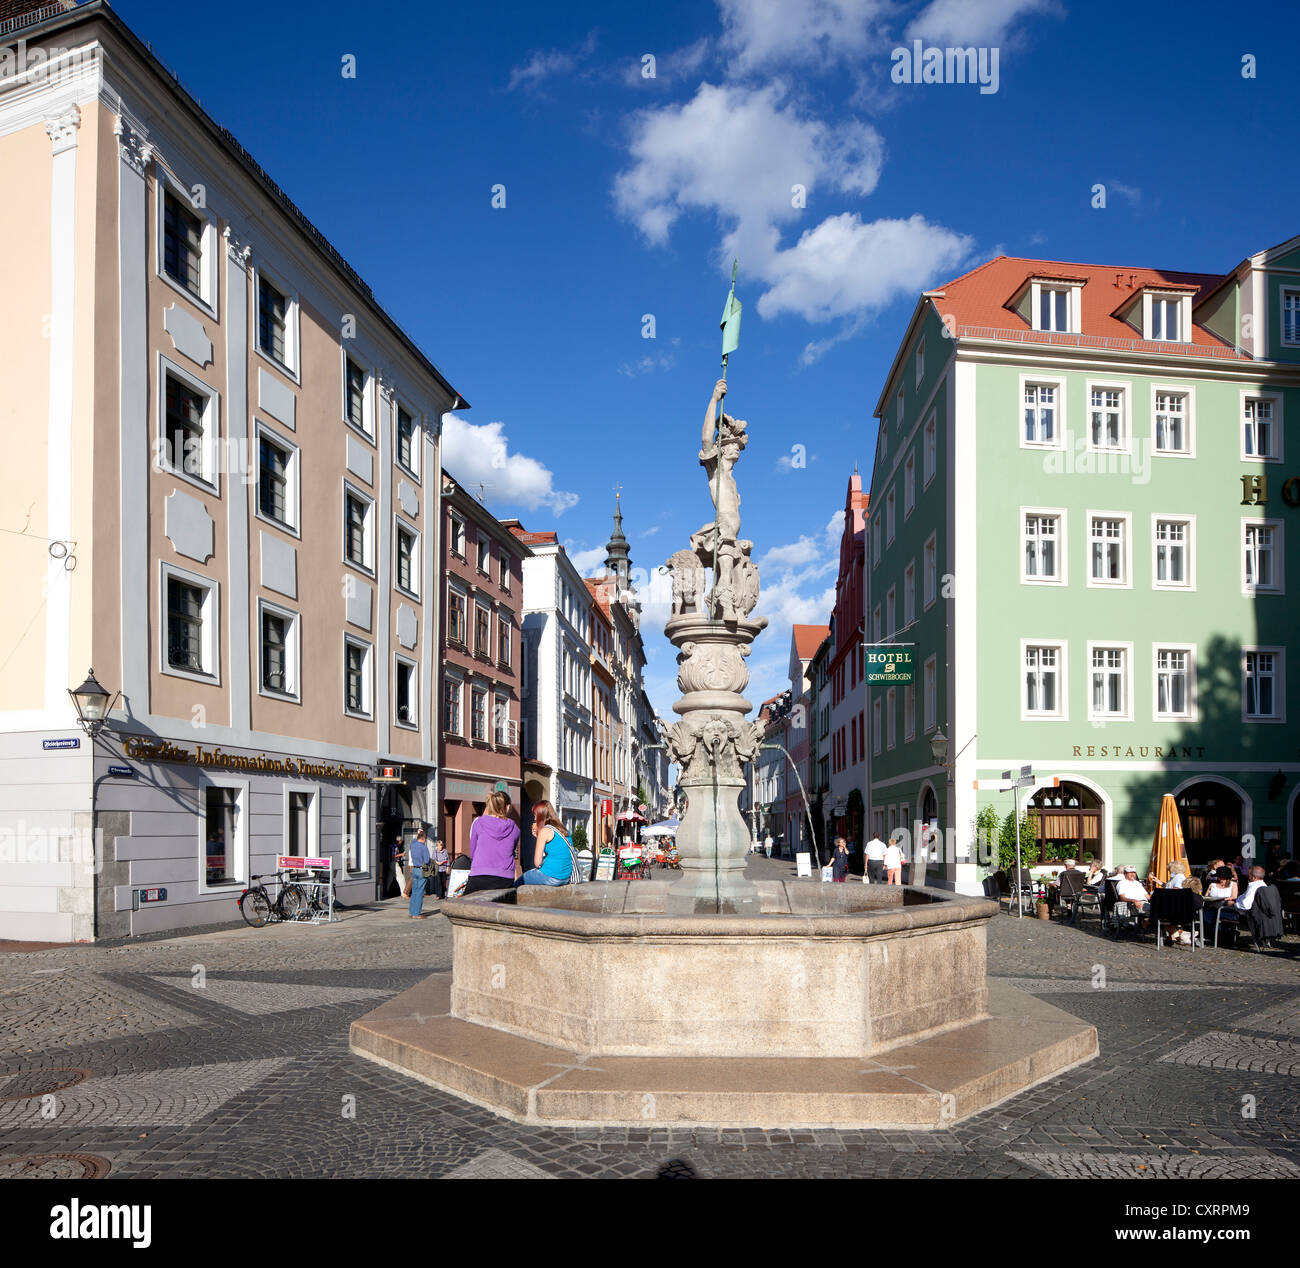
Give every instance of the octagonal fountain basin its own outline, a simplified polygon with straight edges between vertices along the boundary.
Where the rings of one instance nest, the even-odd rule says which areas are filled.
[[[759,915],[668,915],[670,882],[640,880],[480,893],[440,905],[453,933],[453,971],[433,975],[351,1024],[350,1047],[361,1056],[522,1122],[548,1125],[797,1127],[802,1126],[943,1128],[1097,1055],[1095,1028],[1005,984],[986,981],[986,929],[997,904],[936,889],[804,881],[759,882]]]

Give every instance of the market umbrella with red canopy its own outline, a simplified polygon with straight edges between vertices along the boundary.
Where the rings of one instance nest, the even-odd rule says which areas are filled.
[[[1183,831],[1173,795],[1167,793],[1163,797],[1150,860],[1149,873],[1164,885],[1170,880],[1170,863],[1176,860],[1187,861]]]

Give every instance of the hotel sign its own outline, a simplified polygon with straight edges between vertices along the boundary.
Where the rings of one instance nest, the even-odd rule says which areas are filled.
[[[305,758],[273,757],[264,754],[225,753],[220,747],[206,748],[200,745],[189,746],[176,744],[166,740],[137,736],[126,736],[123,749],[128,759],[146,762],[167,762],[191,765],[209,769],[233,770],[283,776],[337,779],[366,784],[371,778],[370,768],[357,768],[335,763],[311,761]]]
[[[913,662],[914,658],[913,648],[890,645],[866,645],[865,650],[865,671],[867,683],[912,684],[914,676]]]

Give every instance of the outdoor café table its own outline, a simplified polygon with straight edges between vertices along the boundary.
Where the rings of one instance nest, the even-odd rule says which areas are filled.
[[[1225,910],[1229,911],[1233,917],[1227,924],[1234,930],[1234,945],[1238,923],[1235,906],[1230,899],[1205,899],[1204,904],[1204,913],[1213,918],[1213,946],[1217,949],[1220,926]]]

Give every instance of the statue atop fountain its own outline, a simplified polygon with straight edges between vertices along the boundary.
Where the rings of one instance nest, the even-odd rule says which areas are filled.
[[[746,720],[752,706],[742,693],[749,682],[745,659],[767,619],[748,620],[759,598],[759,572],[751,557],[754,542],[740,538],[740,497],[733,469],[748,441],[747,425],[720,410],[728,386],[723,378],[716,383],[705,415],[699,460],[707,475],[716,516],[691,536],[689,549],[676,552],[667,562],[672,574],[673,613],[665,625],[665,634],[678,650],[678,685],[684,696],[673,706],[681,720],[664,729],[665,743],[689,802],[676,838],[682,876],[673,884],[668,909],[671,914],[714,912],[755,913],[758,909],[756,890],[743,874],[750,841],[737,801],[744,786],[744,765],[756,759],[762,740],[762,725]]]

